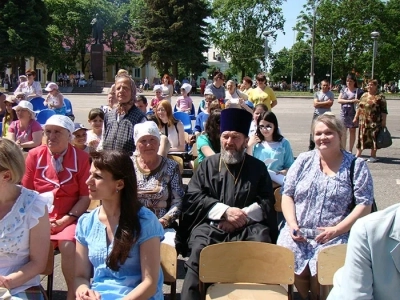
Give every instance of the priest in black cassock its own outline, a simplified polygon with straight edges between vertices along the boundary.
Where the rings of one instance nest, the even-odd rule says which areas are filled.
[[[195,300],[200,299],[198,273],[200,252],[206,246],[222,242],[241,241],[254,241],[270,243],[276,243],[278,233],[276,213],[274,209],[274,199],[271,180],[266,167],[263,162],[247,154],[245,150],[248,142],[248,134],[252,117],[250,113],[242,109],[232,108],[221,111],[220,129],[221,135],[221,152],[202,161],[189,183],[188,191],[184,198],[181,218],[176,237],[176,250],[184,256],[190,251],[189,260],[185,263],[187,270],[181,294],[181,300]]]

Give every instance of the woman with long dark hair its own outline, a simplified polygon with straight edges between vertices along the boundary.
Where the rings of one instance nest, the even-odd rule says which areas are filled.
[[[198,155],[198,163],[200,163],[205,157],[213,155],[220,152],[221,145],[220,142],[220,123],[221,109],[216,109],[212,111],[206,122],[204,133],[199,136],[196,141],[197,145]]]
[[[79,219],[76,231],[76,277],[75,282],[77,299],[121,299],[125,297],[132,299],[144,299],[159,300],[163,299],[162,287],[163,283],[163,277],[160,265],[160,242],[163,238],[163,229],[155,214],[140,204],[137,193],[137,182],[132,161],[128,154],[117,151],[92,152],[92,163],[90,171],[90,176],[87,182],[91,199],[102,199],[102,205]],[[91,269],[94,269],[92,282],[90,285]]]
[[[284,177],[292,164],[293,164],[294,160],[292,149],[290,143],[279,133],[278,121],[275,114],[272,112],[263,112],[257,120],[257,129],[256,134],[250,137],[247,150],[247,153],[265,162],[273,180],[277,185],[282,185]],[[281,176],[274,176],[279,175]]]
[[[360,98],[364,91],[358,88],[357,83],[357,77],[353,74],[349,74],[346,79],[346,87],[340,91],[338,102],[341,106],[340,116],[346,128],[343,137],[343,145],[346,149],[347,133],[347,129],[349,132],[349,144],[348,151],[352,152],[355,143],[356,135],[356,130],[358,126],[358,123],[353,123],[353,119],[354,119]]]
[[[2,120],[2,137],[6,137],[8,130],[8,129],[12,122],[18,120],[15,110],[13,110],[13,107],[17,105],[15,96],[8,96],[5,101],[4,99],[5,108],[5,112],[4,117]]]

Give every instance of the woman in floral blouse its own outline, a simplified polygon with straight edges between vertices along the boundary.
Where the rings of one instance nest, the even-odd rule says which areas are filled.
[[[50,244],[50,225],[48,221],[48,213],[45,199],[36,192],[18,185],[25,171],[25,164],[23,155],[19,147],[13,142],[9,140],[0,138],[0,189],[1,193],[0,198],[0,288],[8,289],[13,299],[33,299],[32,296],[36,299],[43,299],[42,295],[35,294],[35,291],[27,290],[31,287],[40,285],[40,273],[45,268]]]
[[[175,232],[175,220],[180,216],[182,200],[184,193],[183,184],[178,165],[174,160],[163,157],[157,154],[160,146],[160,134],[157,126],[152,120],[147,122],[136,124],[134,128],[134,138],[137,150],[132,157],[137,180],[138,190],[138,197],[141,203],[155,213],[164,229],[164,238],[163,242],[174,246]]]

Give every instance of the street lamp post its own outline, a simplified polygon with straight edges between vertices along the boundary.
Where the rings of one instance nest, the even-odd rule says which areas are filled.
[[[377,48],[377,39],[379,38],[380,34],[380,33],[376,31],[372,31],[374,32],[371,32],[371,37],[373,40],[373,53],[372,64],[371,79],[374,79],[374,66],[376,54]]]
[[[268,37],[272,35],[274,33],[271,31],[265,31],[262,33],[265,38],[264,55],[265,60],[264,65],[265,73],[267,74],[268,69],[267,65],[267,61],[269,52],[268,39]]]
[[[314,70],[315,50],[315,42],[316,34],[315,36],[316,26],[316,13],[317,7],[316,2],[318,1],[314,1],[313,4],[313,14],[312,33],[312,37],[311,54],[311,58],[310,77],[310,83],[309,90],[310,88],[310,93],[313,93],[314,83]]]

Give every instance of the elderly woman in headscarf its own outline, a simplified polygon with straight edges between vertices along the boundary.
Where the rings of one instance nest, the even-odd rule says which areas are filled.
[[[184,194],[183,184],[179,169],[179,165],[173,160],[162,156],[158,154],[160,145],[160,137],[159,129],[154,121],[149,121],[135,125],[134,136],[137,150],[132,157],[137,180],[138,192],[138,197],[140,202],[155,213],[164,229],[164,238],[163,242],[175,246],[174,240],[175,236],[176,221],[180,215],[182,202]]]
[[[53,115],[46,122],[44,126],[44,135],[45,145],[42,145],[30,151],[26,159],[26,170],[22,181],[22,185],[27,188],[38,192],[44,196],[48,196],[51,207],[49,210],[49,218],[51,233],[50,239],[53,243],[54,247],[59,249],[61,253],[61,267],[68,289],[67,300],[75,299],[74,279],[75,275],[75,230],[77,221],[80,216],[85,213],[90,203],[88,187],[85,183],[89,176],[89,157],[87,153],[74,147],[70,143],[74,128],[74,124],[69,117],[61,115]]]
[[[146,121],[146,116],[135,106],[136,94],[136,87],[135,83],[130,76],[123,74],[121,75],[117,75],[115,81],[115,90],[117,101],[117,107],[105,114],[103,134],[103,138],[101,142],[101,148],[104,150],[117,150],[124,151],[132,155],[135,150],[135,145],[133,137],[133,129],[136,124]]]

